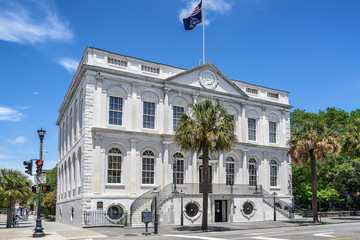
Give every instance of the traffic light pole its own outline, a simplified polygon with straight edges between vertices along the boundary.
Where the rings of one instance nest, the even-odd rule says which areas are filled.
[[[41,186],[40,177],[39,179],[40,174],[37,174],[36,179],[37,177],[38,185],[38,202],[37,213],[36,226],[34,230],[33,236],[34,238],[39,237],[43,237],[45,236],[45,232],[44,234],[43,229],[41,221],[41,191]],[[42,161],[43,143],[43,139],[45,132],[45,131],[41,129],[42,130],[38,130],[38,132],[40,139],[40,161]],[[39,132],[42,131],[44,132]]]

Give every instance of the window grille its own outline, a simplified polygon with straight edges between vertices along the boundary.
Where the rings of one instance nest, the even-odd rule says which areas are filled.
[[[278,99],[279,98],[279,94],[270,92],[267,92],[267,95],[268,97]]]
[[[256,119],[252,118],[248,118],[248,139],[254,141],[256,141]]]
[[[117,148],[111,148],[108,153],[108,183],[121,183],[121,157],[122,159],[121,151]]]
[[[258,94],[258,90],[253,88],[246,88],[246,92],[249,93],[256,95]]]
[[[278,178],[278,166],[275,160],[271,160],[270,165],[270,186],[275,187],[279,184],[277,184]]]
[[[154,184],[154,178],[155,170],[154,172],[155,162],[155,156],[153,152],[149,150],[147,150],[143,153],[142,158],[142,184]]]
[[[256,160],[253,158],[252,157],[249,161],[249,186],[257,186],[257,171]]]
[[[269,142],[272,143],[276,143],[276,122],[269,121]]]
[[[109,103],[109,124],[118,125],[122,125],[123,104],[123,99],[119,97],[110,96]]]
[[[144,102],[143,107],[143,128],[155,129],[155,103],[153,102]]]
[[[232,157],[228,157],[226,160],[226,185],[234,185],[235,173],[235,162],[233,158]]]
[[[180,106],[173,106],[173,129],[175,132],[177,128],[178,128],[182,113],[184,113],[184,107]]]
[[[173,156],[173,170],[174,168],[173,175],[173,183],[180,184],[184,184],[184,158],[183,154],[179,153],[175,153]]]

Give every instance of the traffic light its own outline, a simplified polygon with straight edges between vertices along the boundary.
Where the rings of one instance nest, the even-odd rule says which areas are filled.
[[[32,187],[32,192],[35,193],[36,193],[36,186],[34,184]]]
[[[42,185],[41,190],[41,191],[45,193],[50,192],[50,185]]]
[[[32,160],[28,160],[30,161],[24,161],[23,164],[24,165],[26,170],[25,169],[25,173],[30,174],[28,175],[32,175]]]
[[[41,160],[36,160],[36,167],[37,165],[36,175],[39,176],[42,172],[43,161]]]

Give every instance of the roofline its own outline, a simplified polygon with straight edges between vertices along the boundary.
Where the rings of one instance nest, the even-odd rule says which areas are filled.
[[[116,55],[122,56],[128,58],[137,59],[135,60],[145,61],[150,63],[157,64],[170,67],[182,70],[186,70],[188,69],[181,68],[166,64],[156,62],[143,59],[131,56],[120,54],[112,52],[98,48],[93,47],[89,47],[89,46],[85,49],[84,54],[88,49],[92,49],[101,51]]]
[[[284,92],[290,94],[290,92],[288,91],[277,89],[268,87],[255,84],[253,84],[239,80],[230,79],[233,81],[240,82],[245,84],[252,85],[258,87],[260,87],[272,90]]]

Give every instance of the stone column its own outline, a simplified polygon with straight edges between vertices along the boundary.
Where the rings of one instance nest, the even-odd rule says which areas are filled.
[[[247,163],[248,161],[247,157],[248,159],[247,153],[248,155],[248,149],[242,149],[243,157],[242,178],[242,184],[249,184],[248,179],[248,170],[247,165],[248,165]]]
[[[260,128],[259,131],[261,139],[259,142],[264,145],[269,143],[269,135],[267,131],[267,123],[266,112],[266,108],[262,108],[262,116],[260,118],[260,125],[259,123]],[[262,134],[262,138],[261,136]]]
[[[163,123],[164,130],[163,128],[164,133],[171,134],[170,125],[171,125],[169,121],[171,120],[169,119],[171,110],[169,104],[169,94],[170,90],[169,88],[165,88],[164,91],[164,100],[163,104],[164,108],[163,107],[164,119],[164,125]]]
[[[271,190],[270,189],[270,170],[268,158],[268,154],[267,152],[263,152],[263,159],[262,164],[263,174],[260,174],[264,177],[263,178],[261,182],[263,186],[263,188],[267,191]]]
[[[96,74],[96,89],[95,96],[94,96],[96,99],[96,107],[95,105],[96,113],[95,126],[101,126],[102,124],[102,120],[108,118],[103,118],[102,113],[102,106],[104,105],[106,108],[106,104],[105,106],[102,101],[102,85],[104,78],[104,77],[98,74],[97,76]]]
[[[246,103],[242,103],[241,106],[242,110],[241,119],[241,133],[242,131],[241,140],[243,142],[247,142],[247,134],[246,136],[247,131],[246,114],[246,105],[247,107]]]
[[[141,166],[137,166],[137,160],[136,155],[137,151],[136,146],[137,140],[135,139],[130,139],[131,144],[130,163],[130,170],[131,168],[130,175],[130,195],[135,196],[136,196],[137,188],[137,180],[138,176],[137,175],[138,170],[137,168]],[[141,170],[140,171],[141,173]]]
[[[197,99],[199,95],[200,94],[195,93],[193,93],[193,103],[197,103]]]
[[[224,184],[226,183],[226,177],[224,177],[224,175],[226,171],[226,169],[224,167],[224,154],[222,153],[220,153],[219,158],[217,173],[218,177],[217,183]]]
[[[136,130],[137,126],[137,90],[138,84],[134,83],[131,84],[132,88],[132,94],[131,105],[129,104],[131,110],[129,111],[131,112],[130,116],[131,120],[130,119],[131,124],[130,128],[133,130]]]
[[[164,187],[171,182],[169,176],[171,173],[171,171],[169,171],[170,167],[169,160],[169,153],[168,148],[170,143],[167,141],[163,141],[163,147],[164,151],[163,156],[163,187]]]
[[[106,171],[105,166],[101,166],[103,165],[101,159],[101,148],[102,136],[98,135],[99,134],[94,133],[95,140],[95,144],[93,154],[93,161],[92,168],[93,166],[92,172],[93,176],[91,177],[94,179],[92,187],[93,192],[94,196],[99,194],[104,190],[105,182],[105,177],[102,175],[105,174],[106,176]]]

